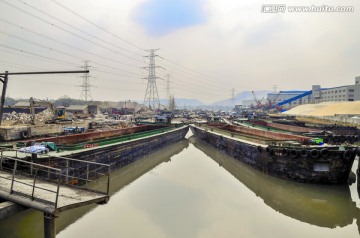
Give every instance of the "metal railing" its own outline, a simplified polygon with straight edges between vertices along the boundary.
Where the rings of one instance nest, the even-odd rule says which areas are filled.
[[[58,203],[59,191],[61,183],[61,169],[53,168],[45,165],[37,164],[19,159],[5,156],[1,156],[1,169],[8,171],[12,173],[11,177],[1,176],[2,180],[3,179],[11,180],[9,191],[10,194],[14,194],[14,193],[22,195],[26,197],[30,197],[31,200],[42,200],[43,202],[47,202],[54,205],[56,209]],[[38,170],[45,170],[52,171],[53,174],[59,174],[57,181],[55,183],[55,190],[50,189],[47,187],[39,184],[38,175]],[[48,192],[55,195],[54,201],[41,198],[36,196],[35,191],[36,189]],[[31,166],[34,173],[33,176],[24,176],[22,169],[24,167]],[[24,186],[21,190],[14,189],[15,184],[20,184]],[[29,186],[29,190],[25,189]],[[28,193],[31,189],[31,194]]]
[[[71,186],[84,187],[89,190],[100,192],[104,194],[109,195],[110,185],[110,179],[111,165],[89,161],[87,161],[65,157],[54,157],[48,156],[48,161],[52,162],[52,165],[56,167],[60,164],[65,181],[66,184]],[[96,185],[101,185],[106,184],[105,189],[100,187]],[[101,177],[103,181],[106,176],[106,182],[104,182],[99,180]],[[97,189],[94,188],[97,187]]]
[[[52,204],[57,208],[60,188],[62,186],[78,187],[77,189],[87,190],[106,195],[109,195],[110,185],[110,165],[95,162],[63,157],[43,156],[35,159],[39,162],[32,162],[21,159],[3,155],[3,151],[1,151],[0,162],[0,170],[5,171],[12,175],[11,177],[7,176],[0,176],[1,179],[6,179],[11,180],[11,184],[9,190],[10,193],[14,193],[28,197],[32,200],[37,200]],[[39,196],[39,190],[52,194],[51,199],[45,199]],[[14,189],[16,184],[21,184],[26,187],[30,188],[27,190],[19,191],[19,189]],[[49,189],[49,186],[45,186],[39,181],[46,181],[56,185]]]

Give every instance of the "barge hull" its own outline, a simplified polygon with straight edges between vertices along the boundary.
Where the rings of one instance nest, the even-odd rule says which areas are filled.
[[[201,127],[191,125],[190,128],[193,134],[198,138],[212,145],[218,149],[226,153],[234,158],[243,162],[266,174],[284,179],[307,183],[324,184],[343,184],[347,183],[355,155],[347,159],[343,157],[342,153],[332,154],[325,158],[320,157],[316,158],[299,156],[293,157],[279,153],[269,153],[266,149],[266,145],[254,143],[243,140],[235,139],[230,136],[212,132]]]
[[[79,151],[72,151],[68,153],[60,156],[65,156],[70,158],[101,163],[110,164],[112,170],[118,168],[122,167],[145,156],[162,148],[166,146],[177,142],[183,139],[187,133],[189,128],[188,125],[184,127],[178,128],[171,131],[159,134],[138,139],[131,140],[106,146],[101,146],[83,150]]]

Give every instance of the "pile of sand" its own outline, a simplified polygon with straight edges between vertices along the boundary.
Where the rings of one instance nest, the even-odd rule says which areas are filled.
[[[356,101],[354,102],[327,102],[316,104],[310,104],[300,105],[285,112],[284,113],[284,114],[291,115],[314,116],[334,116],[335,114],[356,115],[360,115],[360,101]]]

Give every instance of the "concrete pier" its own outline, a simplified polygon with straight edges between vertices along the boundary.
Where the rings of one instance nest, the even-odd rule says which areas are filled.
[[[44,237],[47,238],[55,238],[56,236],[56,232],[55,219],[56,217],[50,214],[48,214],[44,213]]]

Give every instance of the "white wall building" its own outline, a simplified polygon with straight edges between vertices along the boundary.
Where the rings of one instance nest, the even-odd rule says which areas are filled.
[[[311,91],[312,92],[306,91],[283,91],[271,93],[267,94],[267,98],[276,104],[288,100],[288,103],[281,106],[284,108],[290,108],[302,104],[316,103],[327,102],[353,101],[360,101],[360,76],[355,78],[355,85],[349,85],[330,88],[323,88],[319,85],[313,85]],[[299,96],[299,98],[295,100],[290,100],[295,97]],[[302,97],[299,95],[303,95],[307,94],[306,96]]]

